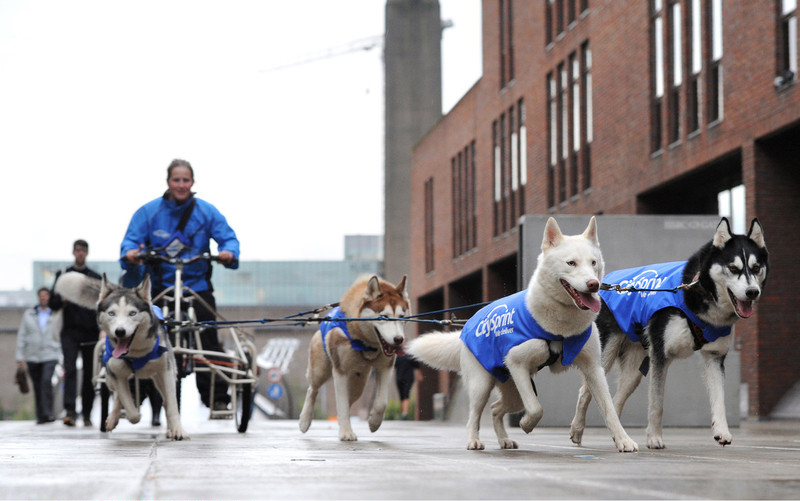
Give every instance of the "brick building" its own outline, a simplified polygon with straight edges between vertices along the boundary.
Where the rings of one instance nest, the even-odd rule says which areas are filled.
[[[651,0],[631,2],[608,0],[483,0],[483,76],[448,114],[415,146],[412,159],[411,188],[411,280],[417,312],[477,303],[517,291],[518,216],[529,214],[731,214],[743,233],[751,217],[758,217],[764,227],[771,256],[771,274],[755,316],[737,325],[737,347],[741,349],[742,381],[747,383],[750,417],[767,417],[781,397],[800,379],[795,350],[800,344],[794,332],[800,313],[790,306],[800,299],[799,272],[788,256],[800,241],[793,224],[800,215],[800,171],[794,165],[800,156],[800,90],[797,79],[797,2],[793,0]],[[438,385],[430,382],[420,389],[421,413],[429,409],[431,393],[448,390],[449,374],[439,374]]]

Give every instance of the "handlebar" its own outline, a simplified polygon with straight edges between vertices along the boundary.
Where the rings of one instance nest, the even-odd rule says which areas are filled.
[[[171,257],[162,254],[154,250],[147,251],[143,251],[139,254],[139,258],[145,263],[163,262],[175,265],[188,264],[200,260],[222,262],[218,255],[213,255],[207,252],[202,253],[189,258]]]

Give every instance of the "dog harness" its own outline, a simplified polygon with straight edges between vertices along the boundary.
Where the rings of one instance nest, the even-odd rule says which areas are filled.
[[[468,320],[461,332],[461,339],[485,369],[501,382],[508,381],[509,373],[504,361],[510,349],[532,339],[539,339],[548,341],[563,341],[561,363],[566,366],[572,363],[591,335],[592,325],[578,335],[564,336],[550,333],[539,325],[528,310],[525,300],[528,291],[524,290],[493,302],[484,307]],[[556,359],[551,352],[550,364]]]
[[[704,344],[729,335],[733,329],[729,326],[719,327],[703,321],[686,306],[682,289],[675,292],[651,291],[634,292],[598,291],[602,298],[612,313],[620,327],[631,341],[642,342],[639,334],[655,313],[665,308],[678,308],[686,315],[690,329],[695,339],[695,349],[699,349]],[[605,275],[604,282],[618,284],[623,287],[630,287],[660,289],[672,289],[682,283],[686,261],[650,265],[642,267],[619,270]]]
[[[347,317],[338,305],[325,317],[331,319],[320,322],[320,330],[322,338],[324,352],[329,356],[327,347],[326,338],[329,331],[337,327],[341,329],[350,342],[352,348],[356,351],[377,351],[377,348],[371,347],[367,345],[362,341],[357,339],[353,340],[347,328],[346,321],[342,320]]]
[[[152,351],[145,355],[140,357],[129,357],[124,355],[118,358],[127,362],[134,371],[142,369],[149,361],[157,359],[168,350],[166,346],[161,345],[160,341],[160,337],[157,333],[155,346]],[[108,361],[112,358],[113,348],[110,342],[110,335],[106,334],[105,350],[103,356],[103,364],[107,365]],[[163,314],[160,307],[152,305],[152,310],[159,322],[164,320]]]

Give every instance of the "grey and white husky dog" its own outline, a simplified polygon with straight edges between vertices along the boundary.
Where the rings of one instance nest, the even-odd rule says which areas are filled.
[[[620,369],[619,385],[613,399],[617,414],[621,414],[624,404],[646,374],[650,377],[647,437],[647,447],[660,450],[665,447],[662,436],[662,422],[665,379],[670,362],[687,357],[699,350],[704,360],[704,380],[711,406],[713,438],[721,445],[731,444],[732,438],[727,422],[724,399],[724,361],[732,343],[732,328],[737,320],[752,316],[754,304],[762,295],[769,267],[767,250],[762,227],[757,219],[752,220],[747,235],[734,234],[727,219],[722,217],[712,239],[686,261],[616,271],[606,275],[606,282],[641,288],[663,288],[667,285],[692,284],[688,288],[677,293],[663,292],[632,292],[600,291],[603,303],[597,322],[602,344],[602,364],[608,372],[618,360]],[[580,390],[576,411],[571,427],[571,440],[580,445],[585,425],[586,413],[591,397],[584,383]]]
[[[106,421],[106,430],[111,432],[117,425],[124,407],[128,421],[135,424],[139,422],[141,415],[129,387],[129,379],[134,376],[141,378],[151,378],[164,399],[164,406],[167,418],[167,439],[180,440],[190,438],[181,425],[176,394],[176,365],[169,339],[154,312],[151,301],[149,275],[135,288],[126,288],[110,283],[104,273],[102,280],[97,280],[76,272],[69,272],[60,276],[54,289],[66,300],[97,311],[98,324],[107,337],[103,359],[106,369],[108,386],[114,394],[114,405]]]

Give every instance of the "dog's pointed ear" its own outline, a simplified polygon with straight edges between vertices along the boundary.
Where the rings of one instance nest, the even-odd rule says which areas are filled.
[[[729,222],[727,218],[723,217],[717,227],[713,240],[713,245],[720,249],[724,248],[725,244],[732,238],[732,234]]]
[[[369,279],[364,295],[365,300],[370,301],[377,299],[382,293],[380,288],[380,284],[377,275],[374,275]]]
[[[136,294],[143,300],[149,303],[151,302],[151,282],[149,273],[145,275],[142,281],[136,288]]]
[[[586,229],[583,233],[583,237],[589,240],[597,247],[599,247],[599,242],[597,229],[596,218],[592,216],[588,225]]]
[[[401,295],[405,295],[405,291],[407,279],[407,275],[404,274],[401,280],[396,286],[397,292],[401,294]]]
[[[542,250],[545,251],[558,246],[563,240],[563,235],[555,219],[551,217],[547,220],[542,245]]]
[[[751,221],[751,225],[747,236],[757,244],[759,248],[766,249],[763,229],[756,217]]]
[[[98,304],[104,300],[113,290],[113,284],[110,283],[107,278],[106,273],[103,273],[101,278],[100,293],[98,299]]]

